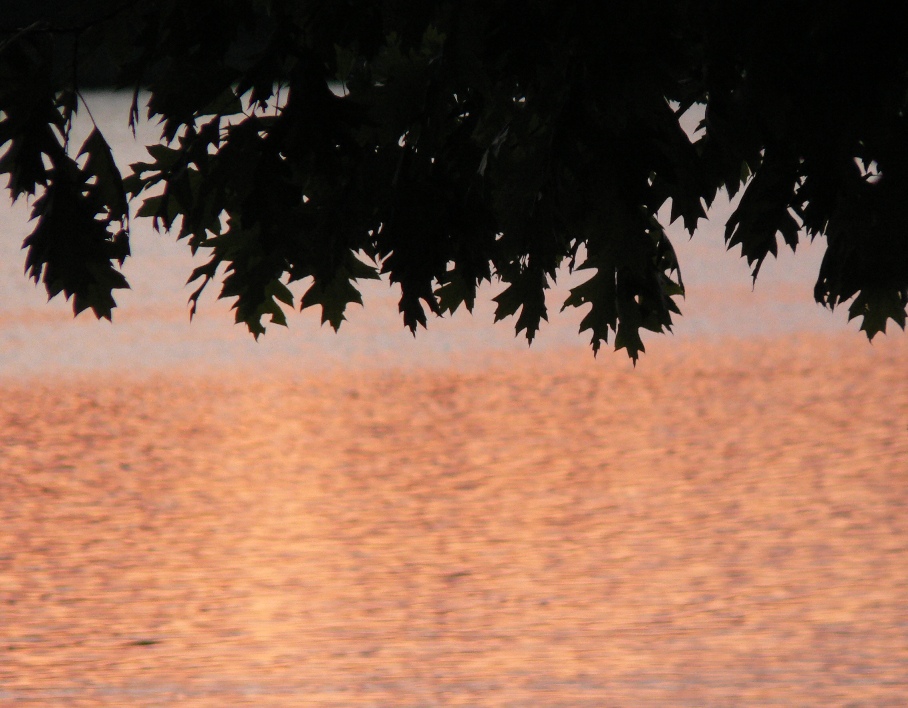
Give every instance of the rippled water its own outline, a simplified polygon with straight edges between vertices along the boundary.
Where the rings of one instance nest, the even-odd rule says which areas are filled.
[[[552,293],[552,318],[531,351],[506,322],[493,326],[490,288],[474,314],[435,321],[415,339],[403,328],[388,284],[370,283],[338,335],[318,326],[318,313],[297,314],[256,343],[211,296],[190,326],[184,281],[192,267],[187,248],[139,223],[126,269],[134,290],[119,293],[113,324],[72,316],[68,303],[51,302],[22,276],[28,210],[20,203],[0,219],[0,704],[52,706],[571,706],[904,705],[908,689],[908,379],[908,340],[898,331],[870,347],[842,311],[830,314],[813,303],[811,292],[822,243],[766,264],[754,291],[744,262],[721,246],[725,208],[692,240],[674,231],[688,292],[675,335],[647,337],[648,353],[634,370],[623,353],[593,359],[577,326],[583,313],[557,313],[560,292]],[[123,165],[144,155],[125,127],[126,97],[96,94],[88,97]]]
[[[79,706],[544,706],[902,706],[908,691],[908,391],[904,375],[907,349],[891,339],[879,348],[820,336],[790,342],[685,343],[635,369],[593,362],[585,353],[548,352],[527,359],[509,354],[496,366],[471,371],[335,372],[325,376],[235,377],[229,368],[215,376],[87,377],[0,387],[0,705]]]

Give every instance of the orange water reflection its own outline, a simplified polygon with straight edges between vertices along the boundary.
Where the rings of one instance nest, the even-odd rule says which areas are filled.
[[[858,340],[802,337],[793,343],[775,340],[680,344],[634,371],[570,352],[501,357],[496,364],[430,371],[338,370],[318,378],[279,370],[270,375],[117,377],[111,382],[75,378],[3,384],[0,400],[0,704],[53,705],[637,706],[644,705],[902,705],[908,688],[908,395],[904,336],[869,346]]]

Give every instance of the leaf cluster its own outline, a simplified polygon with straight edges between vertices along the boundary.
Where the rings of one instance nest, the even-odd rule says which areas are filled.
[[[35,230],[26,240],[28,274],[99,315],[110,317],[113,289],[127,286],[117,267],[128,254],[128,200],[142,200],[136,214],[177,235],[208,260],[192,273],[191,313],[208,284],[220,280],[220,297],[233,299],[237,318],[257,337],[268,321],[286,325],[285,307],[320,307],[322,320],[338,329],[350,303],[362,303],[357,281],[385,275],[399,287],[402,321],[414,332],[434,315],[472,308],[481,283],[500,280],[495,320],[511,317],[530,342],[547,316],[545,293],[564,266],[591,274],[563,304],[587,309],[582,324],[595,351],[609,341],[636,360],[643,348],[640,330],[669,331],[684,293],[679,264],[658,215],[665,205],[692,235],[720,188],[742,196],[725,229],[729,248],[739,247],[756,274],[781,241],[794,250],[803,234],[829,241],[814,293],[829,308],[846,302],[871,338],[891,319],[904,328],[908,299],[908,241],[904,232],[908,174],[905,106],[908,95],[908,53],[885,6],[861,6],[847,2],[757,3],[673,2],[429,1],[154,0],[108,7],[80,25],[70,71],[60,72],[53,43],[68,30],[41,22],[0,35],[0,162],[13,196],[34,195]],[[131,121],[140,120],[139,96],[147,88],[146,118],[160,122],[161,139],[123,180],[98,130],[72,158],[67,136],[77,102],[79,64],[98,60],[92,49],[108,58],[120,84],[135,90]],[[681,127],[681,118],[694,104],[705,107],[705,120],[692,138]],[[297,280],[308,285],[298,304],[288,286]]]
[[[72,300],[75,314],[91,307],[97,317],[110,319],[115,302],[111,291],[129,286],[118,268],[129,254],[128,229],[128,206],[120,175],[104,137],[95,128],[73,158],[68,148],[70,124],[76,101],[73,89],[56,92],[52,83],[53,45],[47,36],[27,34],[0,46],[0,145],[6,148],[0,160],[0,173],[7,173],[12,198],[40,193],[32,206],[32,217],[37,224],[22,246],[27,250],[25,269],[34,282],[43,282],[50,299],[60,293]]]

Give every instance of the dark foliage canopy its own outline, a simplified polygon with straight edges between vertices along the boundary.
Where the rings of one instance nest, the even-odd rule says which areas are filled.
[[[588,307],[582,326],[596,351],[608,339],[635,359],[643,348],[639,330],[668,330],[684,291],[676,255],[657,216],[665,204],[692,234],[719,190],[743,194],[725,228],[728,247],[740,247],[756,278],[765,257],[804,238],[824,237],[828,244],[815,287],[816,300],[832,308],[845,302],[871,338],[892,319],[904,329],[908,299],[908,45],[892,4],[825,0],[569,2],[562,0],[97,0],[87,3],[37,2],[1,20],[0,53],[0,167],[13,198],[31,195],[35,230],[25,239],[27,274],[82,309],[110,319],[115,289],[129,287],[119,268],[129,255],[129,216],[148,217],[209,257],[193,274],[192,312],[204,287],[215,281],[253,335],[264,333],[263,319],[285,325],[285,308],[295,305],[288,283],[306,281],[300,307],[321,307],[322,320],[337,329],[349,303],[362,303],[356,281],[386,275],[399,286],[402,320],[413,332],[435,315],[472,307],[479,283],[500,280],[496,320],[516,315],[516,329],[531,341],[547,314],[544,295],[561,266],[588,271],[589,279],[571,291],[563,307]],[[85,81],[99,77],[136,92],[130,119],[160,121],[161,142],[148,146],[149,158],[121,177],[104,136],[96,128],[81,146],[67,140]],[[698,103],[706,115],[693,140],[680,126],[681,116]]]

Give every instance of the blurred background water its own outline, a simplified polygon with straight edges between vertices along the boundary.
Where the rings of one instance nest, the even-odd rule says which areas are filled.
[[[113,323],[95,320],[90,311],[73,319],[71,305],[59,297],[47,304],[44,288],[25,278],[22,240],[31,232],[30,207],[22,198],[12,208],[4,203],[0,225],[0,375],[13,376],[51,370],[70,371],[156,369],[177,364],[190,371],[228,362],[263,368],[288,358],[307,368],[359,363],[384,365],[439,364],[485,359],[501,351],[526,350],[526,339],[514,336],[513,319],[493,327],[495,286],[485,286],[473,314],[459,311],[453,318],[433,319],[415,338],[404,328],[397,310],[398,292],[386,282],[363,282],[364,308],[352,306],[339,334],[320,324],[317,310],[290,313],[288,330],[275,325],[256,343],[243,326],[234,324],[229,301],[216,301],[217,283],[210,284],[195,320],[190,324],[186,280],[193,267],[203,262],[204,252],[193,261],[187,246],[171,234],[154,232],[148,219],[133,220],[132,252],[123,269],[133,289],[117,292]],[[681,263],[687,294],[674,333],[675,338],[770,335],[803,332],[840,332],[848,326],[846,311],[829,312],[813,302],[812,291],[825,243],[803,243],[796,255],[787,250],[765,264],[754,289],[747,265],[738,253],[725,251],[722,232],[731,208],[721,197],[693,239],[676,224],[669,229]],[[95,92],[86,94],[89,109],[115,151],[116,160],[124,174],[132,162],[148,159],[144,146],[158,140],[159,127],[145,120],[134,138],[127,124],[129,93]],[[540,331],[533,349],[588,347],[588,335],[577,334],[584,311],[558,311],[570,287],[588,276],[565,273],[549,294],[550,321]],[[73,132],[73,144],[79,145],[92,126],[87,110],[82,109]],[[644,341],[659,346],[669,338],[651,334]],[[305,287],[297,284],[294,294],[301,295]]]
[[[870,348],[844,310],[831,313],[813,302],[812,289],[823,250],[822,241],[767,262],[754,289],[745,261],[724,249],[722,231],[730,206],[719,204],[694,238],[672,228],[688,293],[673,335],[652,335],[636,372],[624,353],[590,356],[587,336],[576,332],[584,312],[557,312],[575,274],[551,292],[550,316],[530,351],[509,322],[493,325],[495,287],[486,288],[474,312],[434,321],[415,338],[403,328],[392,287],[371,281],[338,334],[320,325],[318,312],[298,313],[256,342],[211,290],[190,324],[185,281],[194,266],[187,247],[137,219],[125,271],[133,290],[118,292],[113,324],[81,314],[24,278],[22,241],[31,229],[24,199],[0,219],[0,705],[463,705],[508,706],[903,705],[908,685],[908,517],[908,394],[902,333]],[[135,141],[127,126],[128,96],[97,92],[86,97],[125,171],[157,137],[156,126],[144,124]],[[479,371],[426,369],[473,363]],[[88,134],[83,110],[74,141]]]

